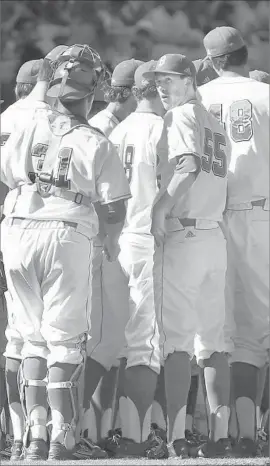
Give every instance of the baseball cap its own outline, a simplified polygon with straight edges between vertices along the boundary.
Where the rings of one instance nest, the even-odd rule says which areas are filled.
[[[144,77],[144,73],[151,71],[154,69],[157,62],[154,59],[150,61],[142,64],[136,69],[134,77],[134,84],[136,87],[141,89],[150,84],[155,84],[155,83],[154,79],[147,79]]]
[[[16,79],[16,83],[31,84],[36,84],[39,71],[43,61],[43,59],[38,59],[40,60],[33,60],[25,62],[20,68],[17,75]]]
[[[144,73],[144,78],[149,79],[154,79],[156,73],[171,74],[186,76],[192,77],[195,79],[196,74],[196,70],[193,62],[189,60],[186,56],[179,54],[165,54],[158,60],[154,70],[150,71]]]
[[[134,83],[134,76],[135,72],[140,65],[144,63],[145,62],[138,60],[134,59],[130,59],[122,62],[117,65],[114,70],[112,74],[111,82],[111,86],[121,86],[132,87]]]
[[[45,57],[46,58],[52,61],[54,61],[58,59],[61,54],[69,48],[68,46],[64,45],[58,45],[49,52]]]
[[[210,60],[207,58],[205,59],[200,59],[193,61],[196,71],[196,80],[197,86],[200,86],[209,82],[218,77],[218,75],[214,69],[212,64]]]
[[[270,84],[270,74],[264,71],[256,70],[254,70],[249,73],[250,78],[255,80],[261,82],[265,83]]]
[[[212,30],[205,36],[203,41],[208,57],[218,57],[226,54],[231,53],[245,46],[245,43],[239,31],[232,27],[222,26],[216,28]]]

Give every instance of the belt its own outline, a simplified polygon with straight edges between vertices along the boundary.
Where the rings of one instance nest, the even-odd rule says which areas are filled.
[[[17,217],[15,217],[10,219],[10,224],[13,225],[19,225],[24,221],[29,221],[27,222],[34,221],[38,221],[42,222],[47,221],[56,221],[61,222],[65,225],[64,226],[74,227],[72,228],[77,228],[78,223],[65,221],[59,220],[41,220],[25,218]]]
[[[181,223],[183,227],[196,227],[196,219],[186,218],[180,218],[179,220]]]
[[[251,202],[252,206],[255,206],[264,207],[266,201],[265,197],[264,199],[261,199],[254,201]]]

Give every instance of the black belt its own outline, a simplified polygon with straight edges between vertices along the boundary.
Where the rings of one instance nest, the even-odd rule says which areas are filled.
[[[188,218],[181,218],[179,219],[183,227],[196,227],[196,223],[197,221],[196,219]]]
[[[265,197],[264,199],[261,199],[254,201],[251,202],[252,206],[255,206],[264,207],[266,201]]]

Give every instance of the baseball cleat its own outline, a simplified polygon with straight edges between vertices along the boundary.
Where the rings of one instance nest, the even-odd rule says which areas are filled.
[[[260,429],[257,434],[258,436],[258,444],[257,448],[258,456],[267,457],[269,457],[270,455],[269,438],[269,434],[264,429]]]
[[[168,457],[171,458],[176,458],[185,459],[189,458],[189,449],[188,444],[185,438],[181,439],[177,439],[167,444],[168,453]]]
[[[48,458],[48,442],[42,439],[32,439],[28,447],[24,449],[22,455],[22,459],[28,461],[38,461],[47,460]]]
[[[74,459],[73,457],[74,449],[70,450],[69,450],[62,444],[58,442],[51,442],[50,444],[50,448],[48,457],[48,461],[59,461],[70,460]]]
[[[198,456],[197,455],[198,450],[202,444],[203,444],[207,441],[207,437],[202,434],[196,430],[192,431],[186,429],[185,432],[185,436],[187,443],[189,454],[189,456],[194,457]]]
[[[101,447],[97,445],[90,439],[81,438],[79,443],[75,446],[75,450],[73,453],[73,457],[77,459],[97,459],[108,458],[108,455],[106,451],[100,448]]]
[[[118,444],[120,439],[121,439],[122,435],[121,429],[117,429],[113,430],[113,429],[108,432],[108,436],[98,441],[97,444],[101,449],[106,451],[109,457],[113,457]]]
[[[23,450],[23,442],[19,440],[15,440],[12,445],[11,447],[10,454],[10,461],[17,461],[21,459]]]
[[[160,459],[167,458],[168,456],[166,444],[161,439],[154,436],[155,435],[150,434],[149,439],[144,442],[139,443],[135,442],[131,439],[121,437],[118,441],[118,443],[115,447],[113,457],[118,459],[123,458],[137,458]]]
[[[215,442],[209,439],[202,445],[199,448],[197,452],[197,456],[203,458],[229,458],[233,457],[233,454],[231,444],[229,439],[227,438],[223,438]]]
[[[256,457],[258,454],[258,447],[257,442],[249,438],[246,438],[242,437],[235,446],[233,452],[235,457],[243,458],[250,457]]]
[[[151,426],[151,432],[153,432],[156,436],[160,438],[165,442],[167,442],[167,435],[166,430],[163,429],[159,427],[156,423],[152,423]]]

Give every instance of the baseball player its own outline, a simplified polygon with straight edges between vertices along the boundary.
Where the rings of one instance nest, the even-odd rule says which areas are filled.
[[[93,240],[92,309],[91,319],[92,323],[90,337],[87,343],[87,358],[85,372],[85,382],[84,417],[82,425],[83,436],[88,437],[88,445],[83,439],[76,453],[77,457],[84,458],[87,454],[91,440],[96,441],[100,438],[105,437],[112,426],[112,399],[114,395],[118,366],[117,358],[125,342],[124,333],[125,325],[128,318],[128,286],[120,288],[118,283],[122,283],[123,272],[118,261],[109,262],[102,253],[103,246],[102,238],[103,234],[101,226],[98,237]],[[108,137],[117,124],[136,108],[136,101],[131,91],[134,80],[134,73],[142,62],[132,59],[119,63],[112,74],[111,86],[105,87],[105,98],[109,103],[107,108],[96,115],[89,123],[101,131]],[[98,384],[104,375],[104,380],[97,390]],[[90,401],[95,391],[94,400]],[[104,391],[102,386],[107,387]],[[91,430],[91,439],[89,434]]]
[[[44,97],[46,93],[51,72],[51,70],[45,59],[27,62],[20,68],[16,81],[15,94],[22,97],[9,107],[1,116],[1,145],[3,146],[11,134],[23,128],[40,111],[50,112],[49,106],[44,101]],[[10,413],[14,439],[11,450],[11,460],[18,460],[22,454],[24,425],[24,418],[18,389],[17,380],[18,372],[21,361],[21,352],[23,345],[23,340],[17,329],[14,328],[10,319],[6,334],[8,341],[8,350],[6,350],[6,383]],[[66,46],[58,46],[46,56],[47,60],[53,60],[57,58],[60,52],[66,49]],[[1,202],[3,202],[8,190],[7,186],[1,182]]]
[[[66,49],[58,58],[48,93],[55,100],[56,111],[51,114],[44,112],[39,114],[25,129],[10,136],[2,151],[1,177],[4,183],[11,189],[5,201],[5,218],[2,224],[2,245],[8,288],[11,299],[8,303],[8,312],[24,341],[20,379],[21,400],[26,419],[24,442],[26,460],[63,459],[69,457],[75,445],[75,436],[79,407],[77,387],[83,367],[85,342],[90,323],[89,312],[91,273],[91,239],[97,234],[99,222],[92,203],[100,201],[107,234],[104,240],[106,254],[111,258],[115,257],[116,244],[125,216],[124,200],[130,198],[130,191],[123,168],[111,143],[102,135],[89,126],[86,119],[93,100],[94,91],[102,73],[102,63],[98,53],[86,45],[75,45]],[[52,425],[49,452],[48,447],[46,390],[51,411]]]
[[[206,58],[207,59],[200,59],[193,61],[193,63],[196,69],[196,81],[197,87],[198,87],[218,77],[217,73],[214,69],[210,60]]]
[[[102,110],[91,118],[90,118],[89,123],[90,125],[99,129],[108,137],[112,131],[118,124],[118,123],[126,118],[136,107],[136,102],[132,93],[131,88],[134,82],[134,73],[138,66],[143,63],[142,61],[133,59],[126,60],[118,64],[113,71],[111,79],[111,85],[104,86],[104,95],[105,101],[109,103],[106,108]]]
[[[270,74],[264,71],[256,70],[254,70],[249,72],[249,76],[250,78],[255,80],[261,82],[265,83],[270,84]]]
[[[257,375],[259,368],[263,367],[268,359],[267,351],[269,347],[269,86],[264,83],[255,81],[249,77],[248,60],[248,50],[238,30],[228,27],[221,27],[210,31],[203,41],[208,56],[220,77],[201,87],[200,92],[204,106],[212,112],[225,128],[232,145],[232,155],[228,175],[228,199],[224,223],[228,250],[228,263],[226,295],[228,320],[226,326],[227,352],[232,351],[232,372],[236,412],[239,430],[239,441],[234,454],[241,456],[256,456],[255,432],[256,428],[256,407]]]
[[[137,101],[137,108],[111,132],[110,138],[117,150],[129,181],[132,197],[127,205],[127,213],[125,225],[119,243],[121,251],[118,258],[124,273],[128,280],[130,301],[129,308],[129,316],[125,331],[126,347],[125,356],[127,360],[124,384],[124,396],[120,396],[120,417],[123,437],[119,441],[114,452],[115,457],[136,456],[146,456],[165,455],[160,444],[156,451],[155,444],[149,439],[151,422],[151,410],[156,387],[157,379],[160,369],[159,346],[159,338],[154,307],[153,276],[152,272],[153,264],[154,241],[150,232],[151,224],[151,210],[153,202],[157,194],[157,170],[156,147],[162,132],[164,108],[157,93],[154,80],[149,81],[143,78],[143,73],[152,69],[156,65],[154,61],[141,64],[135,71],[133,92]],[[124,279],[123,287],[127,283]]]
[[[225,352],[223,329],[225,318],[225,301],[224,296],[226,265],[226,245],[224,236],[219,226],[226,203],[227,177],[227,160],[229,156],[229,147],[227,135],[218,122],[205,109],[196,98],[196,68],[184,55],[168,54],[160,58],[154,71],[144,74],[145,78],[154,74],[157,88],[163,104],[167,112],[164,118],[164,127],[157,153],[161,160],[167,159],[171,169],[171,175],[154,204],[152,215],[152,231],[157,246],[154,257],[154,278],[156,309],[159,322],[162,355],[164,362],[168,424],[168,447],[170,456],[188,457],[188,450],[185,435],[186,406],[190,382],[190,361],[195,353],[199,365],[203,367],[211,415],[211,436],[200,452],[200,456],[228,456],[228,447],[229,368]]]

